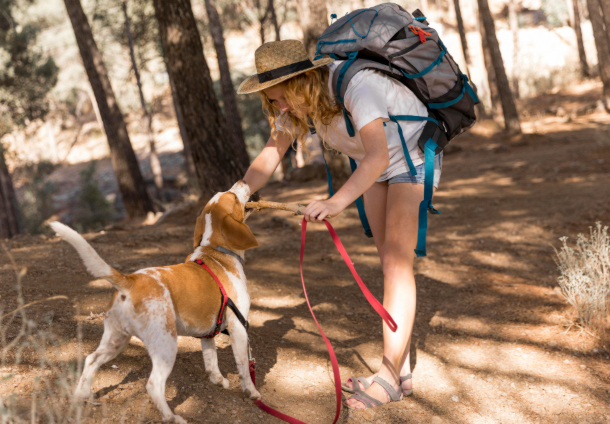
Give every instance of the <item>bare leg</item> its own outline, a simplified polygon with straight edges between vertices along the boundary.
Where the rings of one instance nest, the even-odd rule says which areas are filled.
[[[219,369],[218,364],[217,352],[214,338],[202,338],[201,341],[202,350],[205,368],[211,382],[216,385],[219,385],[226,389],[229,389],[229,383],[227,379],[223,377]]]
[[[104,324],[104,333],[99,346],[93,353],[87,356],[82,374],[75,392],[76,398],[88,398],[91,394],[91,387],[92,381],[96,373],[102,365],[113,359],[121,353],[129,343],[131,336],[121,332],[111,317],[105,319]]]
[[[384,341],[384,357],[378,375],[397,388],[400,375],[407,375],[410,371],[410,365],[408,361],[411,335],[415,315],[416,297],[413,263],[415,256],[414,250],[417,240],[418,208],[423,196],[423,184],[398,183],[389,185],[387,194],[385,240],[380,254],[384,275],[384,306],[398,324],[398,330],[394,333],[383,323]],[[365,392],[369,395],[383,402],[387,401],[385,390],[376,384],[372,384]],[[363,403],[351,398],[347,403],[352,407],[359,408],[364,407]],[[410,380],[403,384],[404,389],[410,388]]]

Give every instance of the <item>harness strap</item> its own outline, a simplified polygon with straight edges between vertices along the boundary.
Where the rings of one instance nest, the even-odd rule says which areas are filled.
[[[441,214],[432,205],[433,187],[434,171],[435,151],[438,146],[432,139],[428,139],[425,145],[425,159],[424,190],[424,198],[419,207],[418,230],[418,238],[415,252],[418,257],[426,256],[427,214],[428,211],[433,214]]]
[[[234,313],[237,318],[248,332],[249,324],[232,300],[228,296],[222,284],[218,278],[201,259],[198,259],[193,262],[201,266],[208,271],[218,285],[221,292],[221,304],[215,328],[213,332],[207,335],[196,338],[213,338],[219,334],[223,320],[222,318],[227,305]]]

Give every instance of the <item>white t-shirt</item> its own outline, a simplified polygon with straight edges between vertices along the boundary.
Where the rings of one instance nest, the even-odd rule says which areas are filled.
[[[350,137],[347,131],[343,114],[336,116],[328,127],[315,128],[319,135],[330,147],[352,158],[358,163],[364,158],[365,152],[359,132],[361,128],[376,119],[381,118],[387,123],[384,128],[387,140],[390,162],[388,166],[377,181],[385,181],[408,170],[396,124],[389,119],[389,115],[412,115],[428,117],[428,112],[423,103],[405,86],[394,79],[374,70],[366,69],[355,74],[348,86],[344,98],[345,108],[350,111],[355,132],[355,137]],[[399,121],[410,156],[415,167],[424,162],[424,156],[418,146],[417,142],[426,121]],[[331,94],[332,74],[344,61],[336,61],[330,64],[329,87]],[[281,132],[281,125],[276,126]]]

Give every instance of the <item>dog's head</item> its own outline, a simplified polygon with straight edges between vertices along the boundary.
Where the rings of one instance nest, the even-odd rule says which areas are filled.
[[[247,216],[245,212],[246,201],[250,195],[250,187],[244,182],[239,180],[229,191],[217,193],[207,204],[197,219],[194,235],[194,248],[201,246],[219,246],[234,250],[245,250],[259,245],[252,232],[244,221]]]

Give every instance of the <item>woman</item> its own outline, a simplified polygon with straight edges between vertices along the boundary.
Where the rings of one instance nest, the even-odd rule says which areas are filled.
[[[427,110],[411,91],[399,82],[373,70],[363,70],[356,74],[350,82],[344,98],[344,105],[350,113],[356,135],[349,138],[342,109],[332,98],[329,82],[341,62],[325,58],[311,62],[300,41],[288,40],[267,43],[256,50],[255,59],[258,74],[246,79],[239,87],[239,94],[259,92],[271,126],[271,136],[265,147],[252,163],[243,179],[254,193],[267,182],[293,140],[303,143],[308,133],[308,122],[313,124],[324,143],[357,161],[359,166],[339,191],[327,200],[313,200],[306,208],[304,214],[307,222],[322,222],[325,217],[337,215],[364,193],[365,209],[382,265],[384,277],[383,305],[399,326],[395,333],[383,324],[384,346],[382,364],[376,375],[349,379],[343,389],[356,393],[345,401],[350,408],[366,408],[397,400],[412,393],[409,351],[416,304],[416,294],[413,267],[417,237],[418,209],[423,197],[423,154],[418,150],[417,141],[423,127],[423,122],[400,122],[417,175],[410,175],[395,123],[389,120],[388,115],[412,115],[427,116]],[[441,159],[440,154],[435,160],[434,187],[439,186]]]

